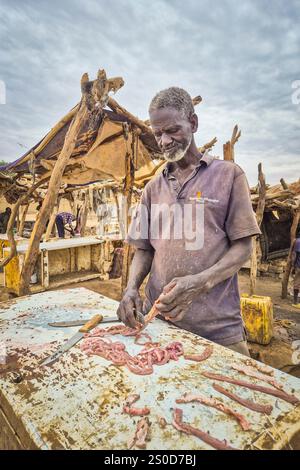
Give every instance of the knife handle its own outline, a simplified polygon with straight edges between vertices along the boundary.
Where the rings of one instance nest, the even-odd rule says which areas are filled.
[[[103,320],[103,316],[99,314],[97,314],[91,318],[88,322],[79,329],[79,332],[86,333],[88,332],[96,326]]]

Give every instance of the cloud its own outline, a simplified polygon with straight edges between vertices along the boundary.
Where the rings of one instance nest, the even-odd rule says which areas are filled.
[[[274,183],[282,176],[291,181],[299,178],[299,125],[300,105],[292,104],[292,82],[300,78],[299,61],[300,31],[298,27],[300,15],[296,0],[287,2],[273,0],[272,6],[265,0],[250,0],[239,3],[227,0],[171,0],[155,0],[151,2],[131,0],[88,0],[20,1],[2,0],[0,8],[0,78],[6,85],[6,105],[0,105],[0,158],[11,162],[24,153],[24,147],[29,148],[42,138],[48,131],[80,98],[80,76],[86,71],[94,78],[98,68],[104,68],[109,76],[122,76],[126,82],[124,88],[118,92],[117,99],[134,114],[146,119],[148,102],[158,90],[173,85],[183,86],[193,96],[201,94],[203,101],[197,108],[200,124],[196,139],[199,146],[217,135],[219,141],[213,152],[222,156],[222,144],[229,139],[234,125],[238,123],[242,131],[242,137],[236,145],[236,160],[246,171],[251,184],[256,182],[257,164],[262,161],[268,182]]]

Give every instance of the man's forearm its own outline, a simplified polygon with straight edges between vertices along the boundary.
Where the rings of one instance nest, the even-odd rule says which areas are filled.
[[[195,276],[202,280],[204,275],[207,278],[210,290],[216,285],[234,275],[243,265],[246,261],[250,258],[252,250],[252,241],[251,237],[247,237],[233,242],[227,253],[214,265],[201,273]]]
[[[149,250],[137,249],[134,256],[130,269],[129,281],[126,288],[139,289],[144,280],[150,271],[154,255],[154,250]]]

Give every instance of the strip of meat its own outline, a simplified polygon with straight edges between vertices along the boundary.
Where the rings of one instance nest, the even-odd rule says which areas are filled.
[[[227,444],[226,440],[222,441],[215,438],[209,434],[199,429],[195,428],[188,424],[182,421],[183,414],[181,409],[175,408],[173,414],[173,419],[172,424],[177,430],[185,433],[189,435],[193,435],[199,438],[206,443],[212,447],[219,450],[237,450]]]
[[[137,426],[134,437],[128,442],[128,448],[130,449],[135,446],[139,448],[144,449],[146,448],[146,441],[150,441],[150,422],[148,417],[143,417],[138,421]]]
[[[124,325],[112,325],[112,326],[104,328],[98,327],[94,329],[93,329],[91,333],[87,333],[86,332],[85,337],[102,337],[106,335],[115,335],[120,334],[124,336],[135,336],[139,334],[140,333],[140,329],[135,329],[127,327]]]
[[[235,370],[247,376],[251,377],[256,378],[267,383],[280,390],[284,387],[273,378],[269,376],[263,374],[255,370],[251,367],[245,365],[241,365],[235,364],[231,367]]]
[[[201,395],[194,395],[189,393],[185,393],[182,398],[176,399],[176,403],[184,403],[197,402],[207,406],[212,407],[232,417],[237,420],[240,425],[242,429],[246,431],[250,429],[250,424],[244,416],[236,412],[225,405],[225,404],[218,400],[213,398],[209,398]]]
[[[270,415],[273,409],[272,405],[262,405],[252,401],[252,400],[245,399],[233,393],[219,385],[214,383],[213,388],[220,393],[224,394],[225,396],[254,411],[265,414]]]
[[[126,365],[131,372],[140,375],[149,375],[153,373],[153,365],[163,365],[172,360],[178,360],[183,353],[183,347],[181,343],[177,342],[170,343],[165,347],[144,348],[140,353],[135,356],[131,356],[126,350],[125,345],[119,341],[114,343],[109,339],[96,336],[92,334],[84,339],[84,340],[81,344],[81,350],[88,355],[97,355],[109,360],[114,364],[118,366]]]
[[[155,347],[160,346],[160,343],[156,342],[153,342],[151,336],[148,334],[144,332],[140,332],[136,335],[134,343],[136,344],[147,347],[147,348],[151,347]],[[143,344],[140,340],[142,336],[143,336],[149,340],[144,343]]]
[[[298,404],[300,401],[298,398],[293,395],[287,393],[282,390],[273,389],[246,382],[239,380],[234,379],[231,377],[216,374],[208,372],[202,372],[202,375],[205,377],[216,380],[230,383],[234,384],[264,393],[268,394],[281,399],[289,403],[294,404]]]
[[[272,376],[274,375],[274,370],[268,366],[266,366],[263,364],[253,360],[254,359],[246,359],[243,363],[248,366],[251,366],[256,369],[260,372],[264,374],[266,374]]]
[[[213,346],[208,344],[202,354],[184,354],[184,359],[189,360],[200,362],[205,360],[209,358],[212,355],[213,351]]]
[[[132,404],[139,400],[140,396],[139,394],[133,394],[128,396],[125,403],[123,407],[123,412],[128,414],[132,416],[144,416],[150,414],[150,410],[146,407],[142,408],[138,408],[132,407]]]

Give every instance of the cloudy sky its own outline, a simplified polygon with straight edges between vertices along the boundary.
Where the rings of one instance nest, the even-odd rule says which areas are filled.
[[[199,146],[217,136],[218,142],[213,153],[222,156],[222,144],[230,138],[233,126],[238,122],[243,134],[236,146],[236,160],[246,171],[251,185],[256,182],[257,164],[262,161],[268,183],[275,183],[283,176],[290,182],[300,177],[300,104],[292,103],[293,82],[300,79],[300,0],[246,0],[239,2],[232,0],[100,0],[0,0],[0,103],[2,103],[4,83],[6,90],[6,103],[0,105],[0,159],[12,162],[44,136],[49,129],[80,100],[80,76],[87,71],[91,79],[95,78],[98,68],[104,68],[109,77],[122,76],[126,85],[118,92],[116,99],[134,114],[146,120],[149,101],[158,90],[174,85],[184,87],[192,96],[201,95],[204,101],[197,108],[199,127],[196,139]]]

